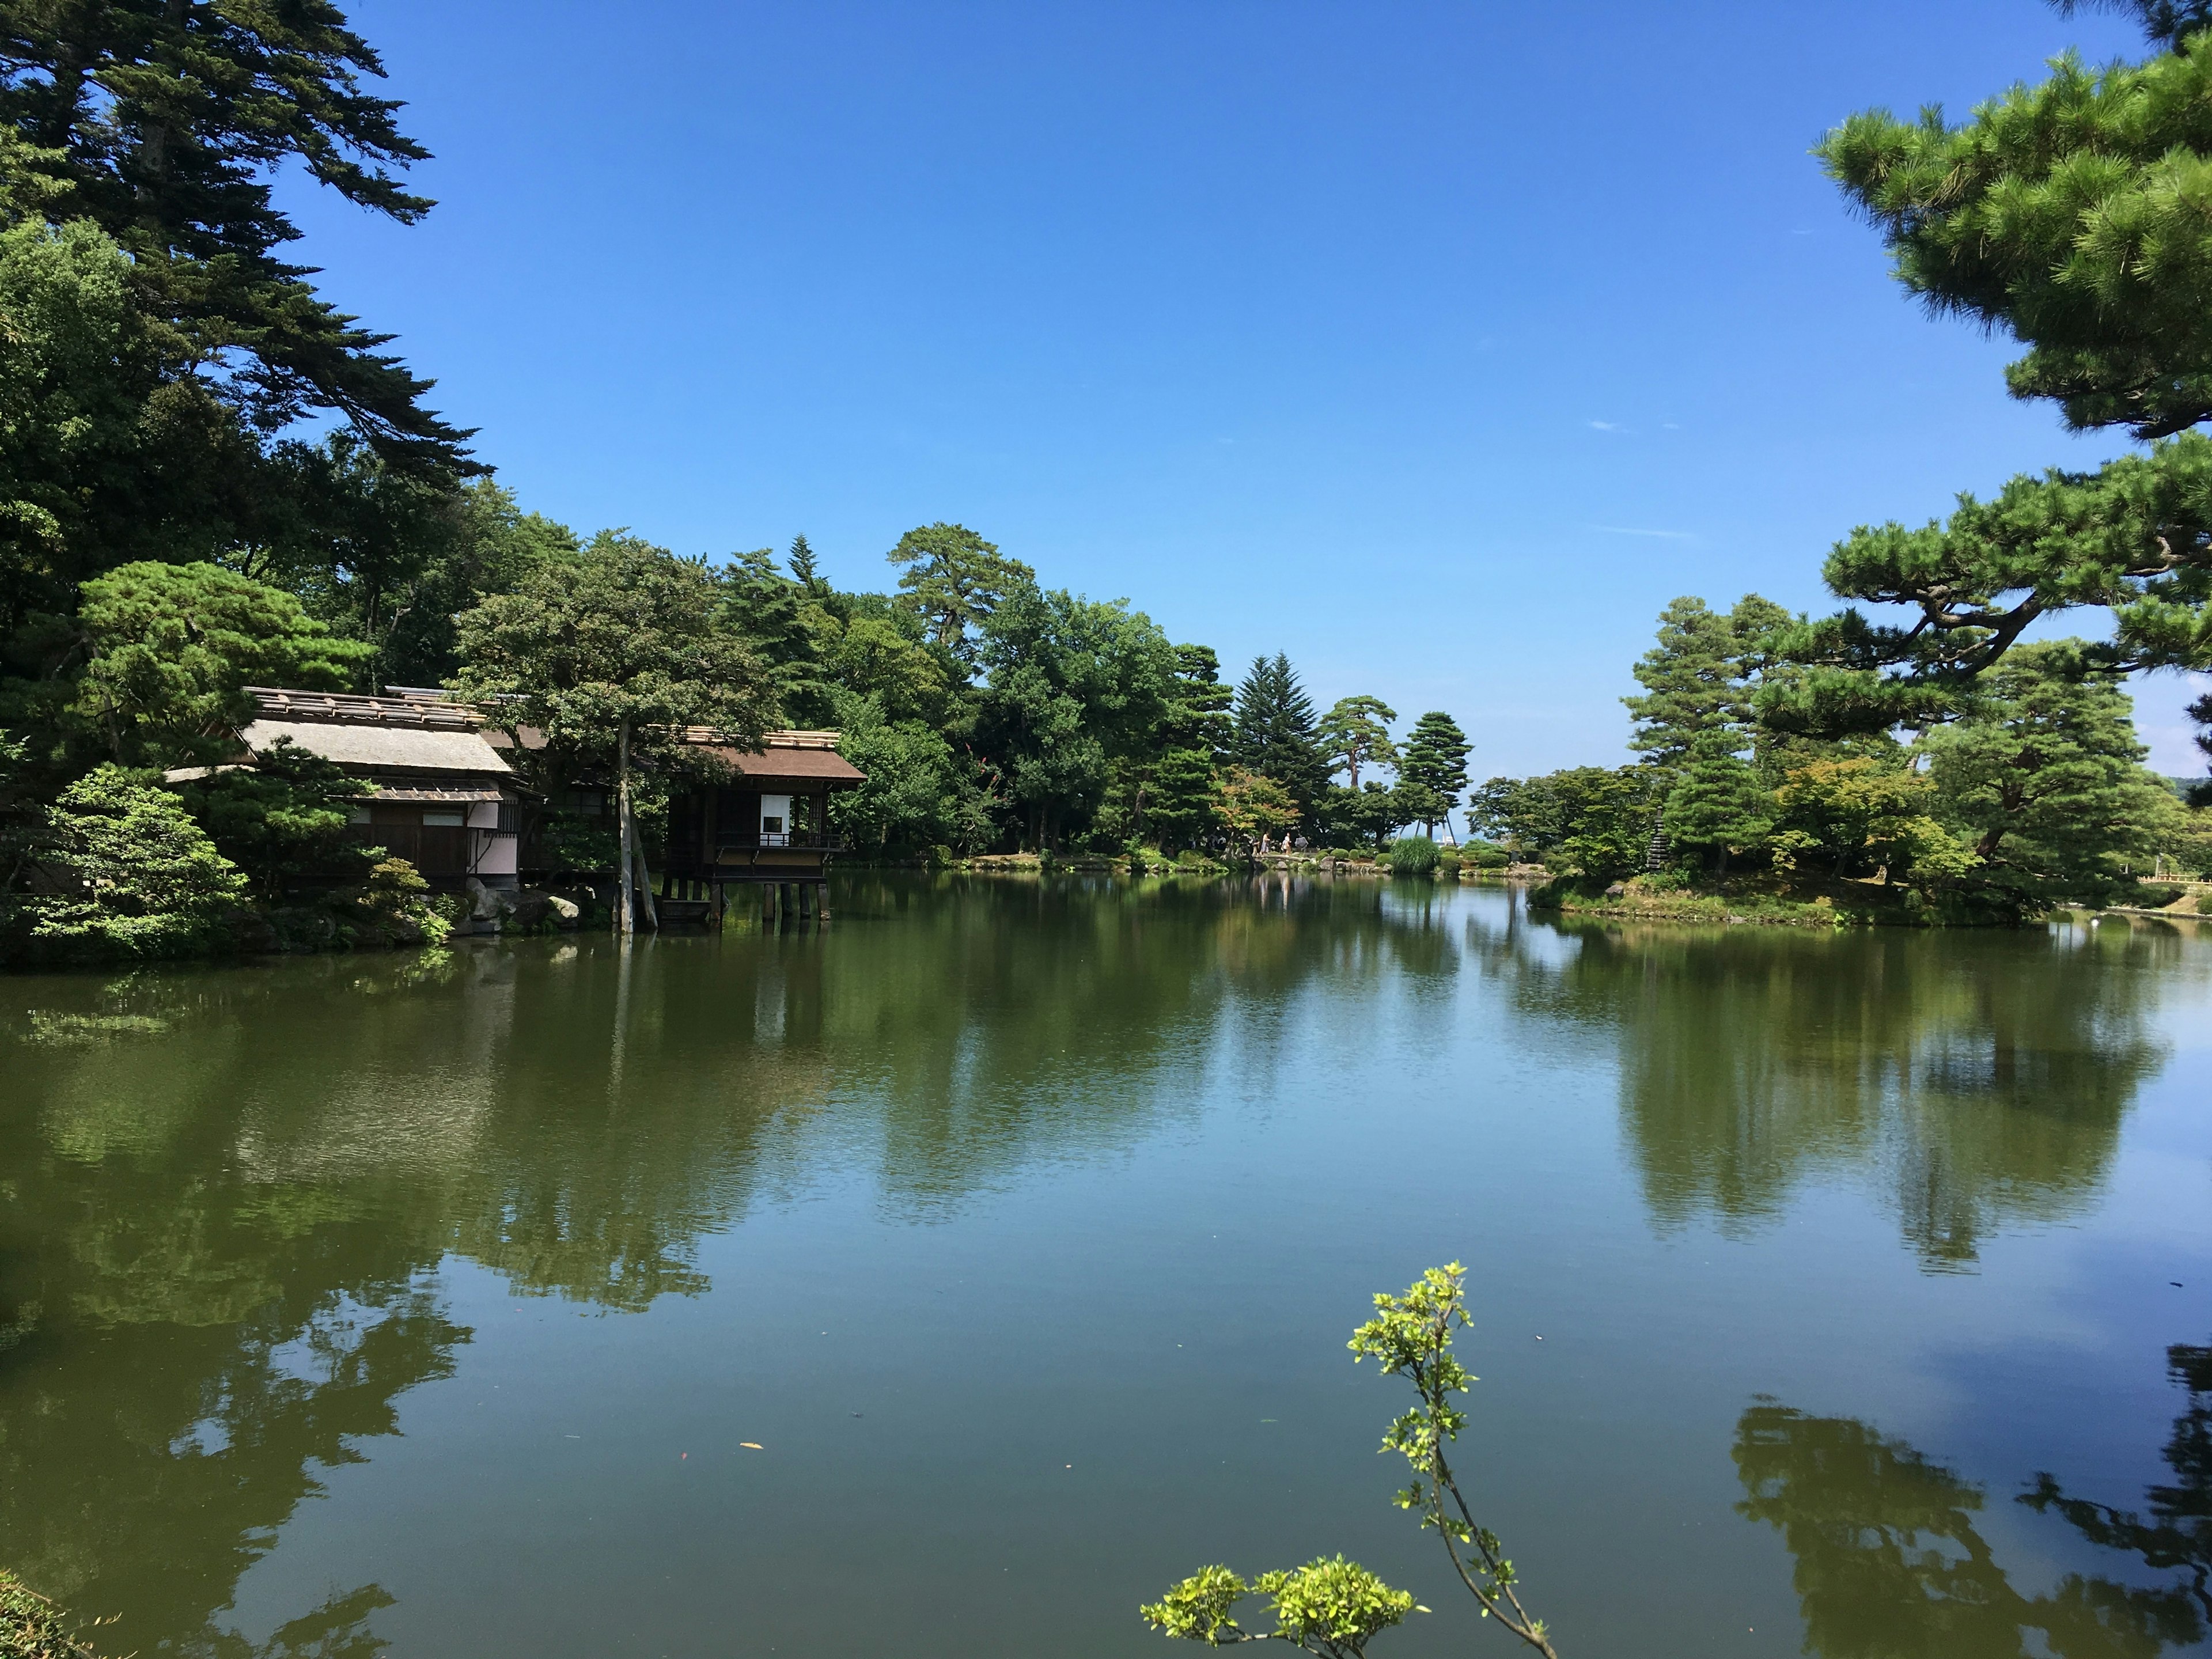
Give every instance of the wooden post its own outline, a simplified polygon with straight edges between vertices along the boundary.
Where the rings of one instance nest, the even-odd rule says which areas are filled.
[[[762,906],[762,921],[764,928],[773,926],[775,920],[776,901],[777,896],[775,886],[771,883],[761,884]]]
[[[825,880],[817,884],[816,887],[817,922],[826,924],[830,919],[828,884]]]

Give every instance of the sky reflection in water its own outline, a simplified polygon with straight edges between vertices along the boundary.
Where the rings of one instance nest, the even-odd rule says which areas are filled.
[[[1396,1474],[1372,1452],[1398,1397],[1342,1349],[1370,1293],[1454,1255],[1472,1267],[1476,1485],[1568,1654],[2153,1655],[2204,1641],[2206,1343],[2212,1339],[2205,1035],[2212,941],[2157,924],[1998,935],[1853,935],[1552,927],[1498,892],[854,878],[829,935],[534,941],[409,957],[8,981],[0,1039],[0,1558],[146,1654],[945,1653],[1152,1651],[1133,1603],[1207,1560],[1255,1570],[1343,1548],[1440,1609],[1387,1647],[1413,1656],[1486,1644],[1387,1496]]]

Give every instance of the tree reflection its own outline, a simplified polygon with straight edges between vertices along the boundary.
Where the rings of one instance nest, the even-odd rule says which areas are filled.
[[[1891,1656],[1963,1656],[1966,1659],[2021,1659],[2043,1652],[2069,1659],[2142,1659],[2203,1640],[2212,1612],[2205,1595],[2212,1519],[2211,1348],[2170,1350],[2172,1374],[2191,1393],[2165,1453],[2176,1482],[2151,1488],[2148,1516],[2066,1497],[2047,1474],[2019,1500],[2039,1511],[2063,1515],[2090,1544],[2136,1554],[2151,1569],[2184,1572],[2189,1584],[2132,1585],[2104,1576],[2070,1572],[2050,1593],[2027,1597],[2014,1588],[1976,1526],[1984,1493],[1905,1443],[1849,1418],[1814,1418],[1771,1402],[1753,1406],[1740,1418],[1733,1456],[1747,1496],[1738,1512],[1777,1527],[1791,1554],[1808,1650],[1832,1659],[1891,1659]]]
[[[396,1431],[404,1391],[450,1374],[468,1334],[448,1317],[434,1273],[453,1255],[483,1264],[514,1289],[629,1311],[703,1289],[699,1241],[736,1223],[763,1191],[788,1190],[841,1158],[873,1161],[884,1203],[909,1218],[941,1213],[1028,1164],[1124,1146],[1194,1097],[1189,1054],[1226,1021],[1276,1019],[1304,984],[1448,974],[1456,958],[1434,916],[1393,914],[1376,894],[1278,890],[1265,906],[1214,884],[1127,892],[1103,884],[861,884],[842,899],[837,933],[649,940],[623,956],[601,939],[459,951],[447,957],[327,958],[229,971],[17,981],[34,1004],[0,1030],[10,1079],[0,1120],[0,1559],[76,1609],[124,1615],[112,1637],[123,1648],[223,1658],[373,1655],[382,1589],[366,1584],[298,1617],[257,1649],[220,1623],[244,1574],[331,1468]]]
[[[1651,1214],[1665,1228],[1710,1213],[1726,1229],[1744,1230],[1780,1215],[1807,1175],[1840,1165],[1881,1170],[1905,1235],[1929,1270],[1970,1267],[1991,1230],[2011,1222],[2060,1218],[2091,1200],[2111,1164],[2127,1106],[2166,1055],[2148,1024],[2158,962],[2186,946],[2179,939],[2113,927],[2073,949],[2040,933],[1962,937],[1897,932],[1838,938],[1780,929],[1568,928],[1576,948],[1558,965],[1517,975],[1523,1003],[1618,1032],[1624,1127]]]
[[[2147,1510],[2142,1514],[2067,1496],[2051,1474],[2043,1474],[2021,1500],[2040,1512],[2056,1511],[2097,1545],[2139,1555],[2149,1567],[2184,1573],[2204,1625],[2212,1628],[2212,1346],[2177,1345],[2168,1349],[2168,1378],[2188,1393],[2188,1406],[2174,1424],[2163,1455],[2174,1480],[2148,1488]]]

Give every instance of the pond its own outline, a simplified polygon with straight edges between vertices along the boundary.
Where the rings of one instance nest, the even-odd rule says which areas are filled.
[[[851,876],[828,932],[477,942],[442,953],[0,981],[0,1562],[87,1615],[115,1654],[406,1656],[1157,1654],[1136,1605],[1208,1562],[1252,1573],[1342,1550],[1437,1610],[1376,1639],[1376,1656],[1520,1652],[1451,1586],[1437,1547],[1389,1503],[1404,1467],[1376,1449],[1406,1394],[1345,1348],[1372,1294],[1455,1257],[1468,1264],[1474,1386],[1460,1465],[1566,1656],[2146,1655],[2203,1644],[2210,1608],[2191,1585],[2212,1522],[2212,937],[2144,921],[1981,934],[1616,928],[1532,919],[1508,891],[1366,883],[1156,884]]]

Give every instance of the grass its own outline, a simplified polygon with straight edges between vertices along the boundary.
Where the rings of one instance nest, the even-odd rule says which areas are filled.
[[[73,1639],[67,1620],[53,1604],[32,1591],[9,1571],[0,1568],[0,1659],[94,1659],[93,1650]]]

